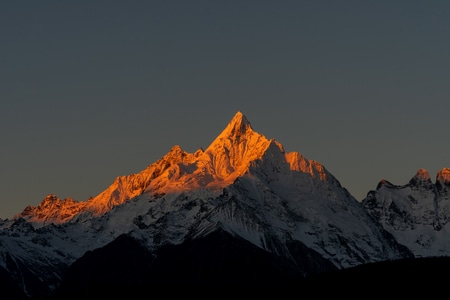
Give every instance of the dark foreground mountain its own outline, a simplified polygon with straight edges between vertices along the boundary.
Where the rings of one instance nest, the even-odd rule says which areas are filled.
[[[93,295],[104,296],[106,292],[115,295],[141,295],[146,290],[167,292],[166,296],[174,295],[182,290],[186,292],[200,292],[210,288],[240,288],[265,289],[277,287],[281,284],[285,284],[303,277],[303,272],[288,259],[278,256],[259,248],[245,240],[234,237],[225,231],[217,231],[205,237],[187,242],[180,245],[167,245],[159,249],[155,254],[151,253],[135,239],[125,235],[118,238],[106,246],[88,253],[71,265],[54,296],[63,299],[79,299],[87,295]],[[310,259],[309,264],[316,264],[325,270],[323,264],[331,270],[336,268],[318,256]],[[317,266],[311,266],[315,271]]]
[[[107,246],[87,253],[70,267],[59,286],[47,299],[102,299],[118,297],[124,299],[150,299],[149,293],[164,293],[165,297],[194,295],[205,299],[210,291],[221,291],[221,296],[227,295],[246,294],[250,296],[291,296],[296,293],[314,292],[316,296],[325,295],[355,295],[362,287],[371,288],[375,285],[377,289],[371,294],[399,293],[403,295],[413,295],[418,292],[435,293],[427,290],[447,281],[446,273],[450,267],[450,257],[434,257],[401,259],[364,264],[349,268],[339,269],[317,257],[311,257],[311,253],[300,253],[310,264],[323,263],[322,270],[306,276],[289,261],[258,248],[244,240],[237,239],[225,232],[216,232],[205,238],[182,244],[164,247],[154,256],[136,240],[125,235],[118,238]],[[417,285],[413,290],[409,285]],[[318,270],[313,265],[311,269]]]
[[[81,202],[49,195],[36,207],[30,206],[9,220],[0,221],[0,274],[10,285],[0,293],[40,299],[46,298],[102,299],[113,295],[127,297],[141,293],[148,296],[157,291],[164,291],[164,296],[178,292],[198,292],[215,287],[220,293],[235,292],[234,286],[250,291],[285,290],[312,287],[313,282],[329,282],[320,274],[341,274],[340,270],[349,270],[358,266],[419,257],[398,231],[392,231],[380,217],[378,200],[358,202],[322,164],[307,159],[297,152],[286,152],[279,142],[256,132],[242,113],[238,112],[219,135],[207,148],[188,153],[175,145],[166,155],[137,174],[117,177],[111,185],[96,197]],[[430,239],[448,240],[445,220],[440,220],[439,235],[432,235]],[[421,252],[421,256],[435,256],[435,251]],[[411,225],[409,231],[402,231],[410,236],[415,227]],[[416,194],[414,201],[421,202],[420,194]],[[421,205],[409,207],[413,210]],[[417,219],[406,219],[414,223]]]
[[[167,249],[162,249],[159,257],[154,257],[133,238],[122,236],[106,247],[88,253],[70,267],[59,287],[44,299],[151,299],[156,293],[165,297],[190,296],[205,299],[211,297],[211,293],[218,293],[221,297],[230,296],[269,297],[290,297],[314,293],[314,297],[331,296],[361,297],[361,292],[370,292],[371,296],[408,296],[415,297],[421,294],[425,296],[439,295],[443,292],[438,286],[445,286],[448,279],[446,273],[450,267],[450,257],[435,257],[402,259],[364,264],[349,268],[339,269],[332,267],[315,274],[304,276],[289,262],[253,246],[244,241],[238,241],[226,233],[216,233],[209,238],[180,246],[171,246]]]

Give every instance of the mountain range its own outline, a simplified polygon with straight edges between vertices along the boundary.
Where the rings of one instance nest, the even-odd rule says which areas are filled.
[[[437,173],[435,184],[423,168],[405,185],[395,185],[383,179],[362,201],[357,201],[321,163],[306,158],[298,152],[286,152],[282,144],[255,131],[243,113],[238,111],[224,129],[207,148],[188,153],[176,144],[167,154],[138,173],[116,178],[113,183],[97,196],[83,201],[61,199],[50,193],[38,206],[29,206],[9,219],[0,220],[0,293],[12,299],[69,299],[98,299],[99,295],[129,295],[161,287],[182,286],[196,290],[204,286],[276,287],[281,284],[295,288],[316,282],[325,282],[325,275],[381,263],[445,257],[450,256],[450,169],[444,168]]]

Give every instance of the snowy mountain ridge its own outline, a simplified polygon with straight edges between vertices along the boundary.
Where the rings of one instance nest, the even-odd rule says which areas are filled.
[[[429,174],[425,169],[419,169],[414,177],[405,185],[395,185],[385,180],[380,181],[375,191],[370,191],[362,203],[371,216],[375,219],[402,244],[407,246],[417,257],[450,255],[450,193],[450,168],[443,168],[437,172],[435,184],[433,183]]]
[[[225,234],[235,241],[288,262],[293,271],[300,276],[307,276],[328,270],[347,268],[367,263],[438,254],[447,255],[447,224],[449,208],[449,169],[439,171],[436,184],[432,183],[426,171],[421,169],[407,186],[400,187],[383,180],[375,191],[371,191],[363,203],[357,201],[322,164],[307,159],[298,152],[286,152],[280,143],[254,131],[249,120],[239,111],[205,150],[199,149],[193,153],[187,153],[178,145],[173,146],[166,155],[137,174],[117,177],[112,184],[96,197],[80,202],[69,199],[60,199],[51,193],[36,207],[29,206],[11,219],[0,221],[0,272],[5,269],[29,297],[36,294],[35,285],[49,293],[61,283],[68,269],[91,253],[110,245],[123,236],[132,237],[156,260],[160,255],[160,251],[169,245],[176,247],[195,241],[204,241],[210,237]],[[411,236],[420,237],[421,247],[411,243]]]
[[[176,145],[162,158],[139,173],[126,176],[118,176],[109,187],[97,196],[84,202],[77,202],[70,199],[61,200],[54,195],[49,195],[36,207],[29,206],[13,219],[21,217],[37,226],[41,226],[47,223],[59,224],[88,217],[97,217],[107,212],[115,206],[123,203],[143,193],[150,193],[155,195],[200,189],[220,189],[231,184],[238,177],[245,173],[252,162],[260,158],[272,143],[283,152],[282,145],[276,141],[267,139],[264,135],[256,133],[247,119],[241,112],[237,112],[227,126],[205,151],[201,148],[193,153],[187,153],[180,146]],[[314,176],[319,175],[323,180],[325,175],[323,166],[316,162],[307,160],[298,152],[285,153],[285,159],[289,164],[292,170],[307,172]]]

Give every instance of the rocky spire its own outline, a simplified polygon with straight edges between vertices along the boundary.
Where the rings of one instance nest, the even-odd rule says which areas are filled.
[[[450,192],[450,168],[444,168],[440,170],[439,170],[436,176],[436,187],[439,193],[448,193],[449,190]]]
[[[242,136],[249,132],[252,132],[253,130],[250,123],[247,119],[245,115],[240,111],[238,111],[231,120],[223,131],[219,134],[218,138],[233,138]]]
[[[264,135],[258,133],[253,130],[250,123],[242,112],[238,111],[226,127],[209,146],[205,151],[206,156],[208,157],[209,163],[212,169],[213,176],[217,176],[223,180],[233,173],[236,177],[238,173],[245,171],[252,160],[260,159],[269,146],[270,142]]]
[[[438,182],[442,185],[449,185],[450,187],[450,168],[444,168],[440,170],[439,170],[436,177],[436,181],[438,184]]]
[[[419,168],[416,174],[409,182],[412,186],[418,187],[433,188],[433,184],[431,180],[430,176],[427,170],[426,170],[422,168]]]

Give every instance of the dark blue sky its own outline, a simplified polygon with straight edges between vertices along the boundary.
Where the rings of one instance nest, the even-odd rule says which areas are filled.
[[[29,204],[36,205],[49,193],[81,200],[100,194],[117,176],[137,173],[163,156],[175,143],[191,153],[200,147],[206,148],[239,109],[245,114],[255,130],[282,143],[287,151],[298,151],[308,158],[319,161],[360,201],[383,178],[397,184],[406,184],[419,168],[426,168],[433,179],[439,169],[450,166],[449,110],[450,78],[450,2],[445,1],[18,1],[2,1],[0,5],[0,53],[2,60],[0,71],[0,160],[0,218],[9,218]]]

